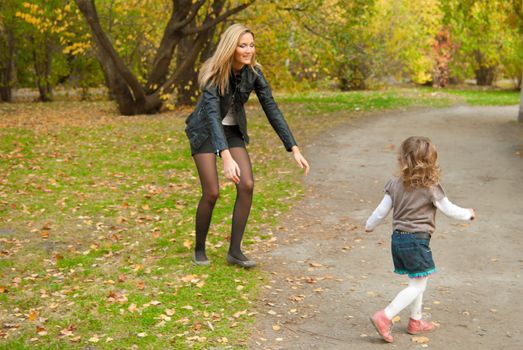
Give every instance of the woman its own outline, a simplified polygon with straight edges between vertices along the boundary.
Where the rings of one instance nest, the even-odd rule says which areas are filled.
[[[197,168],[202,189],[202,196],[199,202],[196,214],[196,242],[193,260],[196,265],[210,265],[204,249],[213,209],[219,194],[219,185],[216,161],[218,155],[222,158],[224,176],[236,184],[237,195],[234,207],[230,245],[227,257],[228,263],[247,268],[255,266],[255,262],[246,257],[241,250],[241,243],[252,203],[253,187],[254,183],[251,164],[246,145],[249,141],[244,105],[248,99],[250,92],[255,91],[269,121],[283,143],[287,151],[292,152],[295,160],[307,175],[310,166],[302,155],[286,122],[272,96],[271,90],[256,61],[255,52],[254,35],[247,27],[235,23],[227,29],[221,37],[215,53],[202,65],[199,75],[199,84],[203,91],[194,111],[186,120],[186,133],[189,139],[193,158]]]

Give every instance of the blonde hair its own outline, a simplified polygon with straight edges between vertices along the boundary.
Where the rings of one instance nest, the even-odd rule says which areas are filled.
[[[199,85],[203,89],[209,84],[217,86],[220,94],[224,95],[226,88],[228,87],[235,51],[242,35],[249,33],[254,36],[253,32],[248,28],[241,24],[233,24],[227,28],[225,32],[221,36],[216,50],[212,56],[204,62],[200,70],[198,78]],[[256,61],[255,53],[254,52],[249,67],[253,69],[260,66]]]
[[[441,175],[441,171],[437,162],[438,154],[436,148],[429,138],[425,137],[413,137],[408,138],[403,141],[400,147],[398,160],[400,168],[400,175],[406,188],[421,187],[430,187],[439,183]]]

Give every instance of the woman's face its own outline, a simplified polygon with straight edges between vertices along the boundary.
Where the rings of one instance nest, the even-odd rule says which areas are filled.
[[[241,69],[245,65],[250,64],[252,59],[255,52],[255,47],[253,35],[250,33],[246,33],[241,36],[235,51],[233,62],[233,66],[237,69]]]

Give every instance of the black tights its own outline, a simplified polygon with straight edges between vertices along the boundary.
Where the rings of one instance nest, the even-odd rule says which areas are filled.
[[[214,207],[219,195],[219,185],[216,161],[216,155],[211,153],[200,153],[193,156],[198,172],[202,189],[202,196],[198,205],[196,216],[196,238],[195,255],[197,260],[203,260],[207,259],[205,252],[205,243],[209,228]],[[239,184],[235,184],[237,193],[233,214],[231,236],[229,251],[230,255],[240,260],[247,260],[241,250],[241,243],[249,215],[252,201],[254,183],[250,159],[246,149],[239,147],[234,147],[229,149],[233,158],[239,166],[241,175]]]

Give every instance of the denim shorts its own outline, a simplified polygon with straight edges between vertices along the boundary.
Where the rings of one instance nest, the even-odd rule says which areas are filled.
[[[395,230],[392,235],[391,244],[392,255],[394,266],[394,272],[400,274],[408,274],[409,278],[424,277],[436,272],[435,264],[432,257],[432,253],[429,245],[430,239],[418,237],[416,234]]]
[[[229,148],[238,147],[246,148],[244,139],[239,128],[240,127],[236,125],[230,126],[225,124],[223,127],[226,138]],[[217,152],[212,143],[210,135],[197,150],[191,146],[191,153],[192,155],[200,153],[217,153]]]

